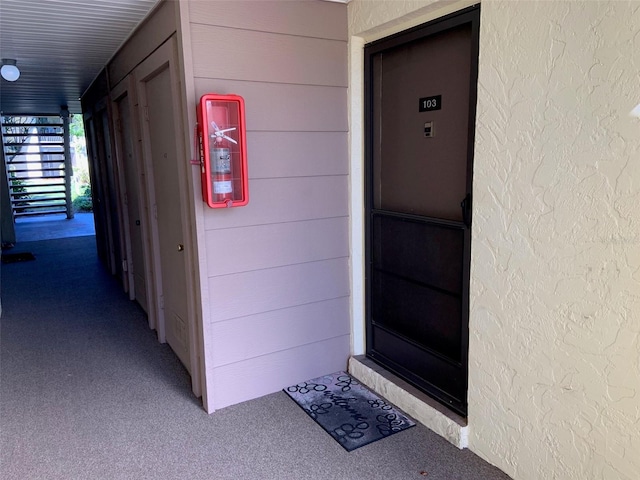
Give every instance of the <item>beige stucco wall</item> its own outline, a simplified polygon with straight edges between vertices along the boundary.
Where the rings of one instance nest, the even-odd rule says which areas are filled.
[[[640,99],[640,2],[532,2],[488,1],[482,2],[476,153],[475,160],[470,329],[469,448],[517,479],[640,479],[640,176],[640,121],[628,115]],[[354,1],[349,6],[350,34],[370,39],[414,25],[417,18],[428,20],[440,2]],[[360,98],[352,96],[352,136],[359,142],[359,118],[354,113]],[[357,168],[362,158],[351,155]]]

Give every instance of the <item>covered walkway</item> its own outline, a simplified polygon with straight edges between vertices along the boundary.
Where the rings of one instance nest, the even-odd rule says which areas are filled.
[[[509,478],[467,450],[460,451],[421,425],[348,453],[283,393],[276,393],[207,415],[191,392],[189,376],[169,347],[158,343],[146,320],[144,312],[124,294],[115,279],[106,272],[96,257],[95,237],[89,235],[19,243],[11,250],[32,252],[36,260],[2,265],[1,371],[0,398],[0,476],[5,480],[52,479],[353,479],[502,479]]]
[[[27,217],[23,217],[16,219],[15,225],[17,241],[20,243],[34,241],[56,239],[70,237],[93,235],[95,234],[94,218],[92,213],[80,213],[76,212],[73,218],[68,219],[65,214],[59,214],[43,216]]]

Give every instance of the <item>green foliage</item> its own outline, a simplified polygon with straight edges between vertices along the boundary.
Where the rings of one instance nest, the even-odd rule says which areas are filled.
[[[77,165],[74,171],[72,186],[72,196],[77,196],[84,195],[85,188],[90,186],[90,178],[87,166],[85,165]]]
[[[9,180],[11,188],[11,191],[14,195],[13,200],[27,200],[31,198],[31,195],[28,193],[27,186],[25,186],[24,181],[15,177],[15,172],[11,171],[9,173]],[[16,207],[15,210],[17,212],[22,212],[26,210],[27,204],[22,204],[21,202],[20,206]]]
[[[72,203],[75,212],[92,212],[93,208],[89,170],[88,163],[86,156],[86,150],[84,134],[84,129],[81,115],[74,115],[70,124],[70,138],[72,147],[76,155],[76,166],[75,164],[72,180]]]
[[[69,126],[70,137],[80,137],[85,138],[85,133],[83,123],[82,115],[73,115],[72,119]]]
[[[75,212],[93,212],[93,206],[91,194],[91,185],[85,184],[80,195],[76,196],[72,201]]]
[[[28,193],[26,186],[24,186],[24,181],[15,177],[15,173],[10,171],[10,185],[15,188],[11,189],[14,194],[14,198],[19,199],[29,199],[30,195]]]

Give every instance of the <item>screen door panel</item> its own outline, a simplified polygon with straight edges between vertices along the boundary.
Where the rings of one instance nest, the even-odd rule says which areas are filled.
[[[367,47],[368,148],[367,179],[367,355],[459,413],[466,414],[468,339],[468,296],[470,249],[470,216],[472,149],[476,94],[478,10],[473,9],[461,15],[449,17],[445,26],[436,24],[407,34],[407,41],[394,37]]]

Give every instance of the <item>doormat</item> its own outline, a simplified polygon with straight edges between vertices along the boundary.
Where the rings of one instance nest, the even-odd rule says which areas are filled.
[[[29,252],[22,253],[1,253],[1,260],[3,264],[8,263],[24,262],[25,261],[35,260],[35,256]]]
[[[361,447],[416,425],[413,421],[344,372],[338,372],[333,374],[313,379],[283,389],[303,410],[348,451]]]

